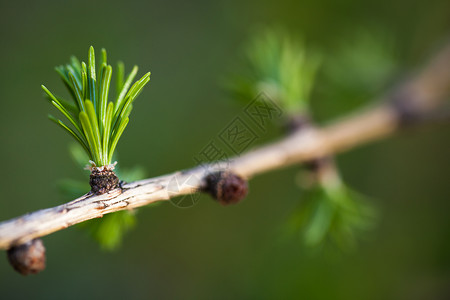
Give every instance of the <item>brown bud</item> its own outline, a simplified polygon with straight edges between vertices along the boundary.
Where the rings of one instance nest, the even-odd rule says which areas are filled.
[[[23,244],[18,246],[14,246],[7,251],[7,256],[10,263],[14,269],[23,275],[34,274],[38,273],[45,269],[46,258],[45,253],[45,248],[41,239],[35,239]]]
[[[119,187],[119,180],[115,173],[111,170],[100,170],[94,169],[91,171],[90,180],[91,192],[95,194],[103,194],[108,192],[118,187]]]
[[[304,165],[307,169],[308,170],[315,173],[319,172],[323,169],[331,167],[329,166],[334,164],[333,160],[331,156],[322,156],[324,157],[319,157],[305,162]]]
[[[208,175],[205,179],[206,183],[205,191],[209,192],[217,201],[223,205],[235,204],[241,201],[247,195],[248,191],[248,185],[246,180],[235,174],[229,171],[220,171]]]
[[[313,127],[312,126],[312,122],[310,118],[308,116],[304,115],[290,115],[286,121],[285,126],[285,132],[288,134],[292,134],[300,130],[302,130]]]
[[[423,108],[419,96],[413,91],[409,88],[405,86],[396,91],[391,97],[391,101],[393,108],[397,115],[399,120],[400,125],[405,126],[409,126],[414,125],[420,121],[423,117]]]

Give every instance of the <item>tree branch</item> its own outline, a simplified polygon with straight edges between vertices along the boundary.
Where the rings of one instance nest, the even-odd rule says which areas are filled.
[[[450,90],[450,45],[435,57],[421,72],[379,101],[379,105],[321,128],[310,128],[299,131],[279,141],[257,149],[223,163],[216,163],[158,177],[125,184],[120,188],[103,195],[93,195],[87,194],[66,204],[38,211],[7,221],[0,223],[0,249],[6,249],[85,221],[91,219],[101,217],[106,214],[126,209],[132,209],[158,201],[167,200],[174,197],[198,192],[206,187],[205,177],[212,172],[227,169],[245,178],[250,178],[255,175],[350,149],[362,144],[388,136],[398,129],[402,124],[419,120],[437,108]],[[189,184],[176,184],[189,181]]]

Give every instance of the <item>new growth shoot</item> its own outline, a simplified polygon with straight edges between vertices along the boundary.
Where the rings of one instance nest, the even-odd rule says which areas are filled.
[[[82,146],[89,156],[93,168],[107,169],[112,170],[115,166],[111,164],[114,151],[121,136],[129,121],[129,117],[135,100],[150,79],[150,72],[146,73],[142,78],[132,84],[139,68],[135,65],[125,80],[124,73],[124,65],[121,61],[117,64],[116,81],[116,93],[115,98],[112,102],[108,97],[112,75],[112,67],[107,62],[107,54],[104,48],[101,52],[100,64],[96,67],[94,47],[89,48],[88,63],[81,62],[75,57],[71,57],[69,65],[55,67],[57,72],[70,92],[73,101],[67,101],[54,95],[42,84],[42,88],[51,104],[57,108],[65,117],[67,121],[64,122],[49,114],[49,118],[65,130]]]

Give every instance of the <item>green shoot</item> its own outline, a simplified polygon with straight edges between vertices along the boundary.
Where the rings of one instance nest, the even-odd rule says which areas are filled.
[[[250,101],[257,95],[262,92],[266,93],[270,98],[277,101],[289,114],[306,113],[309,105],[309,98],[320,62],[319,56],[315,53],[306,50],[304,44],[281,32],[273,31],[267,31],[256,36],[246,47],[242,63],[243,67],[233,76],[233,80],[228,82],[228,87],[237,97]]]
[[[94,47],[89,48],[88,63],[80,62],[73,56],[68,65],[55,67],[73,99],[73,104],[54,95],[42,84],[42,88],[51,104],[57,108],[69,122],[67,123],[49,114],[49,118],[65,130],[83,147],[95,167],[110,166],[116,146],[128,123],[133,103],[144,87],[150,80],[150,72],[146,73],[143,77],[132,85],[134,79],[139,68],[135,65],[124,82],[124,63],[118,62],[116,81],[116,96],[114,101],[108,101],[109,90],[112,77],[112,66],[107,64],[107,55],[106,50],[102,49],[100,65],[96,67]]]
[[[287,229],[292,233],[300,233],[305,245],[312,248],[327,244],[336,246],[342,250],[353,250],[356,246],[358,237],[363,233],[367,233],[374,225],[376,220],[376,211],[366,197],[354,191],[342,182],[333,186],[318,184],[311,188],[305,190],[302,199],[302,203],[291,218]]]
[[[324,60],[321,85],[316,94],[317,98],[322,100],[318,103],[317,109],[321,119],[332,119],[366,105],[370,101],[377,98],[383,91],[392,89],[390,84],[397,81],[401,70],[400,58],[394,36],[388,32],[373,30],[360,30],[346,37],[340,37],[336,46],[329,50]]]

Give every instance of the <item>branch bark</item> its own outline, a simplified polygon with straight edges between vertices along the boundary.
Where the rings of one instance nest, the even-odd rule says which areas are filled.
[[[395,132],[406,121],[416,120],[437,108],[448,94],[450,87],[450,45],[440,51],[421,72],[378,101],[379,105],[340,120],[322,128],[313,128],[299,131],[277,142],[264,146],[232,159],[225,163],[216,163],[145,180],[125,184],[120,188],[103,195],[85,195],[66,204],[33,212],[17,218],[0,223],[0,249],[6,249],[49,234],[90,219],[101,217],[106,214],[126,209],[131,209],[183,195],[195,193],[205,188],[205,177],[212,172],[227,169],[247,179],[264,172],[311,160],[315,158],[341,152],[387,136]],[[186,181],[190,184],[177,185]]]

